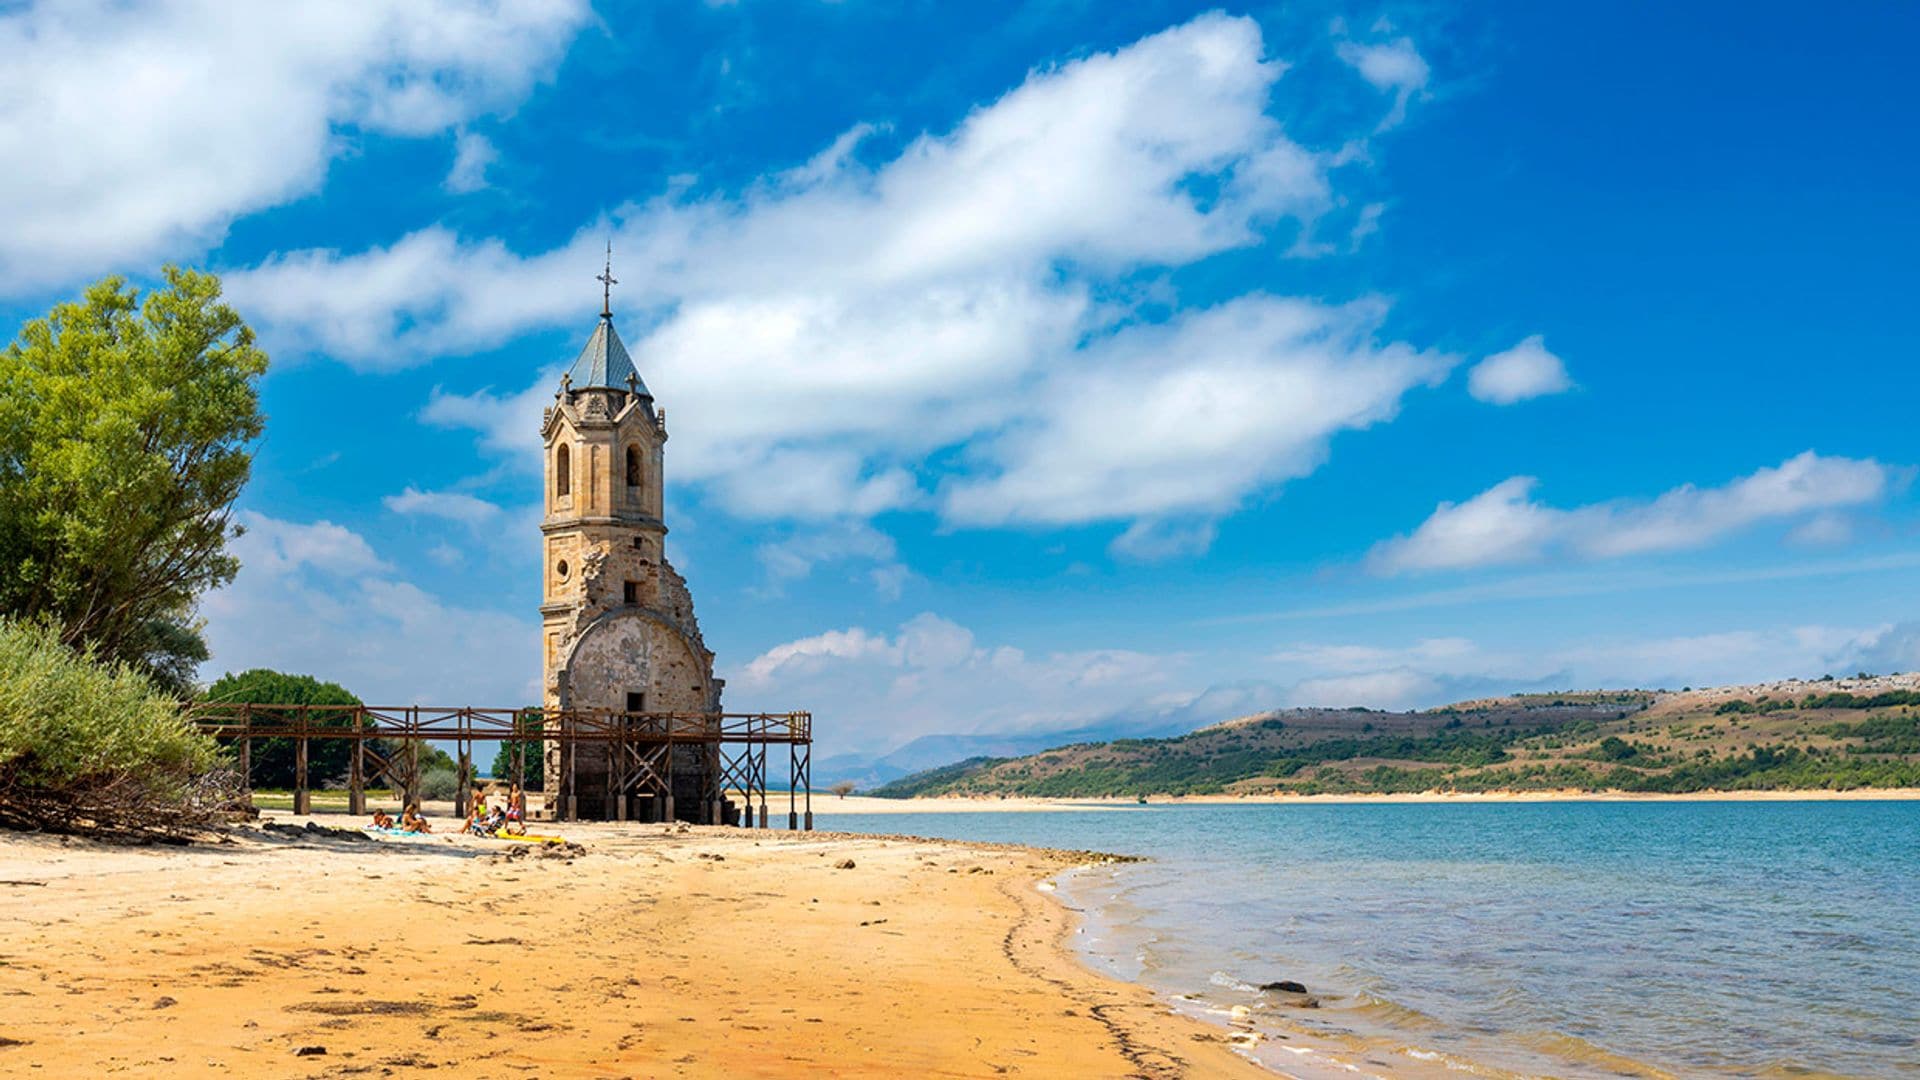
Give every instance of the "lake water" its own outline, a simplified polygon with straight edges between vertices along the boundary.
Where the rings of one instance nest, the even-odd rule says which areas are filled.
[[[1354,1075],[1386,1070],[1555,1076],[1920,1076],[1920,802],[1559,802],[1547,803],[1203,805],[1037,813],[820,814],[819,828],[1085,848],[1148,856],[1150,862],[1074,872],[1061,891],[1090,916],[1081,940],[1094,965],[1153,987],[1185,1009],[1223,1020],[1237,1004],[1264,1060],[1297,1075]],[[1282,979],[1303,982],[1321,1005],[1307,1010],[1255,987]]]

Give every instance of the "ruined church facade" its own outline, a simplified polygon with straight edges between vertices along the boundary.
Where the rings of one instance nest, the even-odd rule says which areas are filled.
[[[611,713],[719,713],[723,682],[714,676],[714,656],[704,643],[686,582],[666,558],[663,508],[665,421],[604,308],[599,323],[563,378],[543,419],[544,481],[542,627],[544,703],[550,710],[593,710]],[[607,747],[576,746],[572,782],[575,814],[588,820],[673,813],[659,804],[630,808],[611,788]],[[713,766],[696,746],[675,750],[672,794],[682,816],[698,820],[704,770]],[[564,776],[563,748],[549,743],[546,776]]]

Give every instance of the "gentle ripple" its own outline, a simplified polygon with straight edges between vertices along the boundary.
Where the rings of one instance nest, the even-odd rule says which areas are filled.
[[[1366,1050],[1438,1055],[1511,1073],[1610,1076],[1647,1069],[1689,1075],[1920,1077],[1920,802],[1597,802],[1154,806],[1113,810],[1027,813],[821,814],[821,828],[1085,848],[1151,856],[1151,862],[1076,874],[1068,890],[1095,912],[1088,934],[1100,963],[1208,1011],[1249,1003],[1279,1031],[1317,1030]],[[1243,986],[1282,979],[1306,982],[1327,1007],[1312,1011],[1271,1009]]]

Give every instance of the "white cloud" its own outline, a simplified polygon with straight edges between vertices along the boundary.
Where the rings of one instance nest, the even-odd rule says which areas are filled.
[[[747,361],[778,360],[777,377],[817,368],[806,387],[852,383],[854,374],[876,374],[891,392],[922,379],[977,381],[978,350],[947,326],[972,334],[1055,322],[1061,302],[1074,323],[1081,301],[1056,287],[1061,262],[1120,271],[1142,263],[1176,264],[1260,240],[1259,226],[1285,215],[1315,212],[1329,201],[1328,161],[1290,141],[1264,108],[1284,65],[1263,59],[1260,33],[1252,20],[1209,15],[1108,53],[1033,72],[1021,86],[969,115],[950,134],[921,136],[877,169],[852,158],[847,137],[809,164],[730,199],[661,197],[625,208],[615,219],[624,298],[629,304],[680,303],[690,309],[670,320],[657,357],[665,380],[698,375],[696,357],[676,357],[682,344],[708,343],[719,328],[755,339],[733,350]],[[523,329],[578,321],[583,271],[597,268],[606,222],[591,222],[568,246],[534,257],[515,256],[496,243],[464,244],[437,227],[357,255],[315,250],[279,258],[233,281],[270,323],[351,362],[379,367],[451,349],[494,343]],[[328,299],[326,309],[272,307],[273,300],[319,278],[380,281],[383,287]],[[923,346],[949,355],[906,366],[877,346],[908,342],[921,322],[937,331]],[[350,312],[379,333],[355,334],[341,317]],[[413,268],[429,262],[449,272],[418,276]]]
[[[751,660],[743,669],[744,682],[767,685],[779,672],[792,675],[821,671],[826,661],[877,658],[893,663],[898,651],[883,635],[874,635],[864,629],[856,627],[844,631],[834,630],[776,646]]]
[[[784,584],[806,578],[819,566],[827,564],[872,564],[866,576],[885,599],[897,599],[910,572],[897,561],[897,546],[891,537],[861,521],[842,521],[823,527],[800,530],[760,546],[756,553],[775,592]]]
[[[1432,515],[1409,536],[1378,545],[1369,559],[1376,570],[1391,573],[1415,570],[1445,569],[1526,561],[1543,555],[1546,545],[1564,531],[1565,513],[1532,502],[1530,495],[1538,481],[1531,477],[1513,477],[1462,503],[1442,502]]]
[[[503,512],[496,504],[465,493],[420,491],[410,486],[401,493],[387,496],[382,501],[389,511],[402,514],[437,517],[477,527],[497,519]]]
[[[1444,695],[1443,682],[1428,675],[1404,668],[1380,671],[1306,679],[1293,685],[1287,695],[1289,702],[1300,707],[1404,709],[1418,707]]]
[[[1029,412],[979,449],[990,475],[954,480],[943,493],[943,510],[952,521],[986,525],[1016,521],[1059,523],[1230,511],[1250,490],[1309,473],[1325,459],[1329,437],[1341,430],[1363,428],[1393,418],[1406,391],[1441,380],[1452,358],[1398,344],[1378,345],[1373,338],[1385,309],[1375,302],[1329,307],[1311,301],[1252,296],[1181,317],[1170,325],[1127,328],[1055,370],[1031,395]]]
[[[1179,659],[1122,650],[1062,651],[1034,657],[1014,647],[982,645],[967,628],[932,613],[923,613],[903,624],[892,636],[856,627],[831,631],[774,647],[743,665],[729,681],[730,707],[807,707],[834,718],[831,752],[854,749],[878,753],[929,734],[1000,734],[1070,729],[1167,697]],[[1194,695],[1175,694],[1183,702]]]
[[[912,571],[902,563],[888,562],[872,568],[868,573],[868,579],[874,587],[876,592],[883,600],[894,601],[901,599],[907,584],[913,577]]]
[[[736,516],[828,522],[932,505],[953,523],[1125,521],[1224,514],[1258,488],[1317,468],[1331,434],[1389,419],[1406,390],[1440,377],[1451,359],[1374,339],[1383,308],[1253,296],[1143,326],[1102,287],[1143,267],[1172,266],[1263,241],[1281,219],[1307,222],[1334,203],[1330,175],[1339,160],[1293,143],[1266,109],[1285,65],[1266,58],[1256,23],[1214,13],[1111,52],[1032,72],[1022,84],[944,133],[922,135],[876,165],[854,152],[874,131],[858,124],[809,162],[732,196],[673,193],[623,207],[554,250],[521,256],[496,241],[468,242],[437,226],[365,252],[296,251],[229,277],[229,289],[282,347],[320,349],[367,369],[414,362],[437,352],[489,347],[534,327],[580,324],[605,235],[613,233],[624,303],[664,313],[650,332],[627,331],[651,387],[672,416],[674,479],[702,484]],[[487,444],[534,464],[532,431],[553,387],[547,374],[525,389],[437,392],[423,419],[480,430]]]
[[[1424,90],[1430,78],[1430,67],[1409,38],[1403,37],[1392,41],[1376,44],[1363,44],[1349,41],[1340,43],[1337,50],[1341,59],[1355,69],[1373,88],[1394,94],[1394,103],[1390,112],[1380,125],[1380,131],[1396,126],[1404,120],[1408,103],[1414,95]]]
[[[1920,622],[1909,621],[1875,628],[1863,632],[1838,653],[1833,663],[1822,673],[1849,674],[1859,671],[1880,674],[1920,671]]]
[[[312,675],[340,683],[370,703],[503,707],[538,702],[538,623],[493,611],[450,605],[407,581],[358,534],[329,522],[297,523],[250,512],[241,515],[248,532],[233,545],[243,567],[235,582],[206,596],[202,605],[212,657],[202,668],[203,678],[259,666]]]
[[[1826,547],[1843,545],[1853,540],[1855,532],[1854,523],[1844,515],[1836,513],[1823,513],[1810,518],[1793,529],[1787,536],[1790,542],[1807,547]]]
[[[1110,543],[1108,551],[1113,557],[1139,562],[1156,562],[1178,557],[1204,554],[1211,546],[1218,529],[1211,520],[1184,524],[1155,519],[1142,519],[1134,522]]]
[[[243,512],[237,517],[245,533],[233,545],[234,552],[246,566],[259,568],[264,576],[276,576],[304,567],[311,567],[328,574],[343,576],[388,573],[393,568],[378,557],[365,539],[345,527],[324,520],[301,526],[255,513]]]
[[[455,159],[443,184],[448,190],[457,193],[469,193],[489,187],[485,171],[498,159],[498,152],[490,140],[478,133],[462,132],[456,140]]]
[[[1875,461],[1821,456],[1809,451],[1718,488],[1677,487],[1649,502],[1620,500],[1563,510],[1540,504],[1530,497],[1537,481],[1528,477],[1513,477],[1461,504],[1444,503],[1410,535],[1381,543],[1370,556],[1371,567],[1382,573],[1464,568],[1526,561],[1554,553],[1597,559],[1701,547],[1729,534],[1769,521],[1790,519],[1878,502],[1902,474]]]
[[[1508,350],[1488,356],[1470,370],[1468,381],[1469,393],[1479,400],[1498,405],[1506,405],[1533,398],[1563,392],[1572,388],[1573,384],[1561,359],[1546,349],[1542,335],[1532,335]]]
[[[1470,639],[1452,637],[1422,640],[1406,648],[1389,648],[1368,645],[1309,643],[1291,645],[1276,651],[1272,656],[1276,662],[1301,665],[1316,670],[1343,673],[1362,673],[1411,662],[1419,662],[1425,665],[1442,665],[1478,655],[1478,648]]]
[[[1285,700],[1297,706],[1419,708],[1511,692],[1590,689],[1677,688],[1751,683],[1786,677],[1810,677],[1831,670],[1894,669],[1904,640],[1896,627],[1866,632],[1851,628],[1812,625],[1759,630],[1747,629],[1643,638],[1601,638],[1541,648],[1491,649],[1465,638],[1426,639],[1403,646],[1313,643],[1289,645],[1271,656],[1277,674],[1295,679],[1284,693]]]
[[[0,156],[16,165],[0,172],[0,293],[48,287],[103,270],[140,269],[161,258],[181,258],[218,241],[231,220],[318,189],[330,162],[360,132],[422,137],[515,104],[551,68],[589,11],[584,0],[503,0],[479,5],[449,0],[378,0],[348,5],[235,4],[206,0],[78,1],[16,8],[0,21]]]

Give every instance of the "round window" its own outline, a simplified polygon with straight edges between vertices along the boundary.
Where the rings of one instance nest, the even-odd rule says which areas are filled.
[[[564,580],[568,577],[569,571],[568,563],[563,559],[558,562],[556,566],[556,570],[558,577]]]

